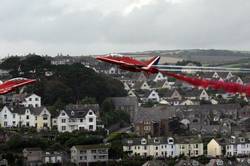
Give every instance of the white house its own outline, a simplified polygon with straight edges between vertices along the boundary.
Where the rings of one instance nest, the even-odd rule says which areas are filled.
[[[161,81],[164,80],[168,80],[167,76],[164,75],[160,72],[156,73],[158,74],[151,75],[149,79],[154,81],[155,82]]]
[[[77,110],[62,110],[57,117],[53,119],[53,126],[57,126],[57,130],[60,132],[67,132],[65,131],[71,132],[75,130],[84,130],[95,131],[96,129],[96,115],[94,111],[90,109],[86,108],[85,109]]]
[[[41,107],[41,97],[35,94],[32,94],[26,97],[25,96],[25,100],[21,103],[26,107],[30,107],[31,106],[35,108],[36,107]]]
[[[228,143],[226,144],[225,153],[226,156],[238,156],[249,155],[250,153],[250,143],[249,139],[242,137],[237,137],[237,138],[233,136],[228,140]]]
[[[156,137],[154,138],[147,138],[149,139],[143,138],[139,138],[124,140],[123,145],[123,150],[124,152],[128,152],[131,155],[150,156],[159,157],[175,157],[179,155],[179,153],[176,148],[176,146],[172,137],[164,138],[166,137]]]
[[[153,138],[147,138],[149,139],[144,138],[140,138],[128,139],[123,141],[123,151],[128,153],[131,155],[149,156],[158,157],[176,157],[182,154],[186,156],[195,157],[202,155],[203,155],[203,144],[201,140],[200,139],[186,138],[188,139],[183,138],[178,141],[175,139],[171,137],[155,137]]]
[[[49,111],[44,107],[30,108],[18,107],[14,107],[16,108],[4,106],[0,113],[0,123],[2,127],[23,127],[21,126],[30,127],[36,127],[38,130],[47,128],[46,129],[51,127],[51,115]]]
[[[159,102],[160,100],[160,98],[158,94],[155,90],[152,90],[147,97],[147,100],[150,101]]]
[[[137,95],[132,91],[134,90],[129,90],[128,92],[128,96],[129,96],[133,97]]]

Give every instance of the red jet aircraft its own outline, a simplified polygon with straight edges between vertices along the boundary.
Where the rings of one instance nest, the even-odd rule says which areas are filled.
[[[19,87],[21,87],[28,84],[31,84],[37,81],[34,79],[30,79],[24,78],[18,77],[20,78],[14,78],[6,81],[0,84],[0,95],[1,95],[11,92],[15,90]]]
[[[135,59],[131,57],[125,56],[118,54],[111,54],[109,55],[96,57],[97,60],[99,60],[110,63],[118,65],[120,69],[127,70],[133,72],[140,72],[142,71],[147,73],[148,74],[152,74],[157,73],[160,71],[155,67],[153,67],[153,65],[157,65],[160,59],[160,56],[153,57],[153,58],[147,61],[143,62]]]

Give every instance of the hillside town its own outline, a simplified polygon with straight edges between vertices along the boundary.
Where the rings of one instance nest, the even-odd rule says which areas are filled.
[[[147,75],[142,72],[134,73],[121,70],[115,66],[99,62],[91,57],[72,57],[68,56],[44,57],[36,55],[31,55],[18,59],[21,64],[29,64],[30,59],[37,59],[31,68],[27,68],[23,65],[10,69],[14,59],[8,62],[8,58],[2,60],[0,75],[2,80],[13,77],[22,76],[29,76],[35,78],[39,78],[41,82],[45,81],[44,85],[31,85],[4,95],[0,95],[0,165],[86,165],[139,165],[143,166],[156,165],[178,165],[205,165],[209,166],[220,165],[250,165],[250,111],[249,98],[244,94],[233,94],[218,90],[198,88],[166,76],[161,73]],[[110,90],[118,94],[109,93],[109,87],[105,87],[102,80],[98,86],[104,86],[106,93],[99,90],[89,92],[85,90],[77,98],[65,100],[59,96],[74,93],[66,89],[66,84],[60,89],[61,84],[52,84],[54,78],[63,78],[67,71],[59,68],[76,66],[78,65],[85,70],[78,73],[89,71],[95,73],[97,77],[90,78],[88,83],[83,83],[88,89],[98,79],[99,75],[105,76],[108,86],[120,87]],[[185,70],[181,72],[197,77],[228,82],[236,82],[240,84],[248,84],[250,79],[247,75],[229,72],[221,72],[202,73]],[[46,67],[32,68],[45,61]],[[191,61],[182,61],[186,65],[197,65]],[[77,86],[71,79],[70,85]],[[107,93],[105,97],[98,99],[101,95]],[[38,90],[45,87],[44,93]]]

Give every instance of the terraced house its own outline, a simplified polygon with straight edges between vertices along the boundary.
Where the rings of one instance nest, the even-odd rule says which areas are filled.
[[[36,127],[37,129],[38,130],[51,128],[51,115],[49,111],[44,107],[35,107],[37,108],[29,107],[28,108],[22,107],[10,107],[4,106],[0,113],[0,123],[2,127],[23,127],[21,126],[30,127]]]
[[[171,137],[156,137],[152,138],[148,137],[150,138],[141,138],[129,139],[123,140],[123,151],[128,153],[131,155],[149,156],[158,157],[175,157],[179,156],[183,154],[184,156],[195,157],[200,156],[204,154],[203,149],[203,144],[201,139],[199,138],[194,137],[176,138],[178,139]]]

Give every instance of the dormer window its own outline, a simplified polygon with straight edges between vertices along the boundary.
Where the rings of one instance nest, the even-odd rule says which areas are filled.
[[[89,115],[93,115],[93,112],[91,111],[89,111]]]
[[[146,144],[147,142],[145,138],[144,137],[141,141],[141,144]]]
[[[65,113],[64,112],[60,115],[65,116]]]
[[[168,137],[168,144],[173,144],[174,143],[174,139],[170,137],[169,139]]]
[[[159,143],[160,142],[158,138],[155,138],[154,141],[154,143]]]
[[[235,139],[231,139],[231,143],[235,143]]]
[[[71,116],[74,116],[75,115],[74,111],[71,111]]]
[[[245,138],[241,137],[243,138],[240,138],[240,142],[243,143],[245,142]]]

